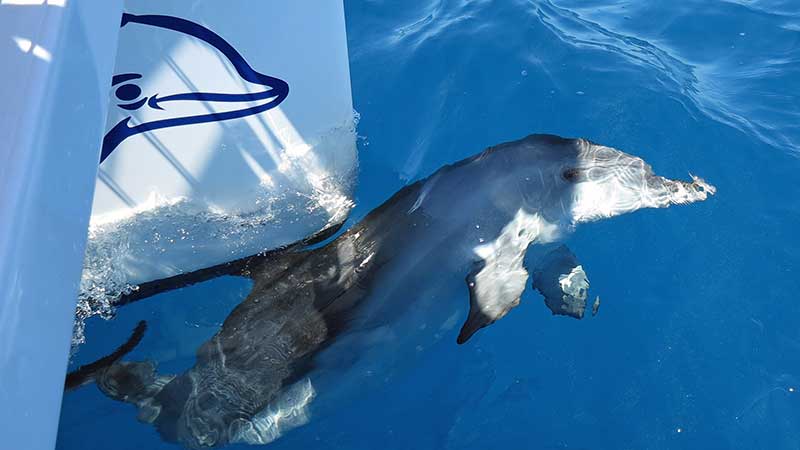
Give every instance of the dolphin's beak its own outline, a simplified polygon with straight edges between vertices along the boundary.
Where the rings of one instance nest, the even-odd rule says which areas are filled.
[[[679,180],[673,180],[658,176],[651,176],[647,178],[647,191],[653,202],[656,207],[662,207],[670,205],[678,205],[691,203],[705,200],[716,193],[716,188],[701,178],[690,173],[691,182]]]

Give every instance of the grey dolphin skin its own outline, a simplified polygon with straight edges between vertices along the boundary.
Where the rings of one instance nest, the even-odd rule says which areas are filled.
[[[716,189],[696,176],[687,182],[658,177],[642,159],[589,141],[534,134],[521,140],[497,145],[462,161],[442,168],[427,178],[403,188],[364,219],[322,247],[311,249],[292,248],[242,260],[198,275],[198,280],[225,274],[252,278],[254,285],[246,299],[233,310],[217,333],[197,350],[196,365],[181,375],[158,375],[152,363],[116,361],[92,374],[92,379],[109,397],[138,405],[140,420],[154,424],[163,438],[193,448],[213,447],[235,442],[266,443],[308,420],[308,409],[313,400],[316,415],[341,391],[347,377],[359,388],[369,384],[367,373],[392,373],[412,361],[420,350],[442,339],[466,343],[478,330],[500,319],[519,303],[530,275],[553,313],[582,317],[588,288],[587,275],[567,247],[552,248],[579,224],[646,208],[659,208],[705,200]],[[189,274],[183,284],[194,282]]]

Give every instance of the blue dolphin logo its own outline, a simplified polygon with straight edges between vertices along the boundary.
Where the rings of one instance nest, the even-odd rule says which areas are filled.
[[[160,98],[156,95],[118,106],[126,110],[136,110],[146,103],[151,108],[163,110],[162,104],[174,101],[250,102],[267,100],[260,105],[236,110],[151,121],[134,126],[129,126],[130,117],[125,118],[115,125],[104,137],[100,159],[100,164],[111,154],[122,141],[131,136],[148,131],[185,125],[222,121],[245,117],[272,109],[284,101],[289,94],[289,85],[283,80],[257,72],[249,65],[242,55],[220,36],[199,24],[177,17],[161,15],[136,15],[125,13],[122,18],[121,27],[129,23],[137,23],[176,31],[202,40],[219,50],[230,62],[240,77],[249,82],[271,88],[261,92],[234,94],[223,93],[191,92],[166,96]],[[142,74],[129,73],[115,75],[112,80],[112,86],[116,86],[115,95],[121,101],[134,101],[141,95],[142,89],[132,81],[141,78]]]

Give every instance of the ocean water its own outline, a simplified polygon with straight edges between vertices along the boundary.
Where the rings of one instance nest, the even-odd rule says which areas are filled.
[[[310,421],[268,445],[276,449],[800,449],[800,279],[800,201],[800,4],[796,1],[490,1],[345,1],[354,103],[361,119],[358,125],[360,169],[355,208],[346,226],[352,225],[402,187],[489,146],[537,132],[582,137],[643,157],[662,176],[685,179],[689,170],[717,186],[717,195],[705,202],[659,210],[645,210],[581,226],[567,241],[591,279],[591,295],[603,298],[598,316],[579,321],[550,314],[539,295],[528,287],[518,308],[459,347],[454,335],[425,350],[399,374],[316,415],[312,404]],[[161,373],[178,373],[193,365],[196,348],[214,334],[229,312],[246,296],[252,284],[243,278],[224,277],[122,307],[113,321],[92,318],[87,324],[86,342],[71,363],[76,367],[101,357],[124,341],[139,319],[149,323],[141,344],[125,360],[156,360]],[[134,406],[110,400],[91,385],[65,395],[57,449],[174,449],[180,445],[163,441],[151,425],[138,422]],[[466,288],[451,294],[468,302]],[[228,448],[252,448],[238,443]]]

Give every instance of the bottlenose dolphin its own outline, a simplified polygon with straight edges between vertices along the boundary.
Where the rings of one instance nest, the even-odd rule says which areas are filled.
[[[419,350],[441,339],[454,339],[463,345],[480,329],[494,323],[519,304],[530,273],[553,313],[583,316],[588,281],[583,270],[567,247],[547,247],[568,235],[580,223],[607,218],[644,208],[659,208],[705,200],[716,189],[697,176],[686,182],[658,177],[642,159],[583,139],[567,139],[550,135],[532,135],[521,140],[497,145],[465,160],[443,167],[427,178],[402,189],[354,226],[320,248],[304,250],[289,249],[249,258],[184,277],[184,284],[223,274],[251,277],[254,284],[247,298],[232,311],[216,334],[198,349],[195,366],[181,375],[159,375],[151,362],[115,362],[91,376],[109,397],[138,405],[140,419],[155,425],[163,438],[193,448],[212,447],[234,442],[265,443],[307,420],[307,407],[315,396],[333,395],[347,372],[359,383],[369,384],[368,373],[389,372],[411,360]],[[464,296],[452,298],[460,289],[469,294],[468,313]],[[529,249],[539,254],[525,256]]]

